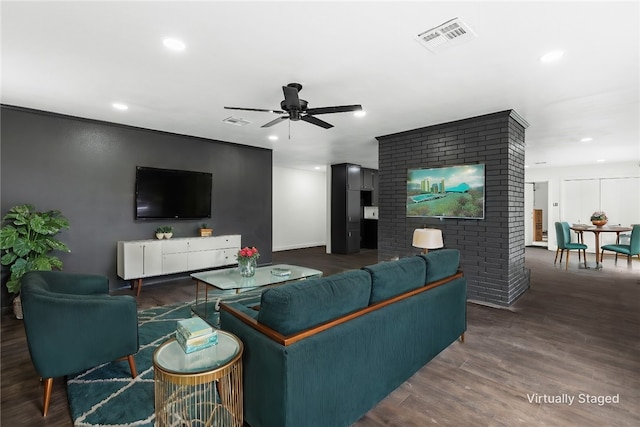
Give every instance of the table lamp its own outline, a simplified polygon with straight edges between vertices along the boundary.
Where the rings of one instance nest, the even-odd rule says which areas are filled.
[[[443,244],[442,231],[439,229],[421,228],[423,229],[415,229],[413,235],[412,246],[422,248],[424,254],[428,253],[428,249],[433,249],[442,248]]]

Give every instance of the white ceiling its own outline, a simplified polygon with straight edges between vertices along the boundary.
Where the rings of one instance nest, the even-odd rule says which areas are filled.
[[[269,2],[204,2],[57,2],[1,1],[1,103],[274,149],[274,165],[307,169],[343,161],[377,168],[378,156],[375,137],[512,108],[531,125],[526,131],[526,162],[531,168],[640,160],[640,70],[639,1],[565,2],[429,2]],[[313,107],[361,103],[368,115],[361,119],[345,113],[318,116],[336,127],[326,130],[308,123],[285,121],[268,129],[259,127],[277,117],[271,113],[224,110],[224,106],[280,109],[283,85],[294,81],[304,85],[300,95]],[[415,40],[418,34],[458,16],[476,32],[477,38],[434,55]],[[167,36],[180,38],[188,45],[182,53],[168,51],[161,42]],[[538,58],[554,48],[564,50],[564,57],[556,63],[541,63]],[[252,122],[241,128],[221,121],[232,115]],[[113,101],[128,104],[128,111],[113,110]],[[266,138],[274,133],[280,137],[274,143]],[[588,136],[592,142],[579,141]]]

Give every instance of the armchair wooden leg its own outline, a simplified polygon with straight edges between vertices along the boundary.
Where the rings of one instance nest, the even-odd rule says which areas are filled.
[[[568,270],[569,258],[570,254],[570,250],[567,250],[566,259],[566,270]]]
[[[460,340],[463,344],[464,342],[464,335],[466,334],[462,333],[460,337]]]
[[[49,407],[52,389],[53,382],[53,378],[45,378],[44,380],[43,409],[43,417],[47,415]]]
[[[132,379],[137,377],[137,371],[134,356],[132,355],[128,355],[117,359],[118,361],[122,361],[126,359],[128,361],[130,369],[132,375]]]
[[[587,264],[586,249],[583,249],[583,253],[584,263],[585,269],[587,268]]]
[[[559,251],[560,253],[560,248],[557,248],[554,260],[554,265],[556,264],[558,257]]]
[[[133,355],[126,356],[129,363],[130,369],[132,376],[132,378],[136,378],[137,374],[136,366],[135,361]]]

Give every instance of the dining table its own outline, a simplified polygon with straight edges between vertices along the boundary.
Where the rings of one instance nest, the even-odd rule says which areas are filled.
[[[612,232],[616,233],[616,243],[619,244],[620,234],[624,232],[629,232],[633,229],[631,227],[616,225],[606,226],[608,225],[599,226],[584,224],[574,224],[569,228],[578,234],[578,242],[584,243],[583,232],[593,232],[595,236],[595,249],[596,269],[602,269],[602,255],[600,249],[600,234]]]

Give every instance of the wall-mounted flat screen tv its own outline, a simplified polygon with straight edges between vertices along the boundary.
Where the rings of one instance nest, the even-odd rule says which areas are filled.
[[[163,169],[137,166],[136,171],[135,212],[136,219],[199,219],[211,217],[212,184],[212,173],[181,170]]]
[[[480,164],[453,166],[436,168],[408,169],[406,215],[408,217],[430,217],[476,219],[484,219],[485,177],[485,164]]]

